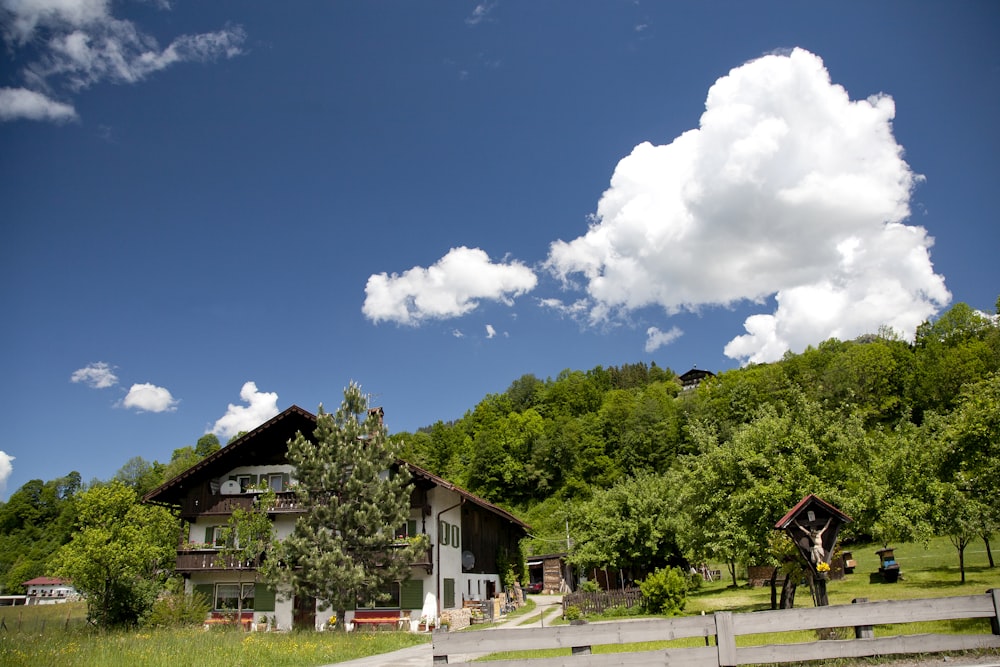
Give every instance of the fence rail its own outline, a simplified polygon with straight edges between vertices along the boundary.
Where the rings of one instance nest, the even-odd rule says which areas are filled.
[[[865,602],[849,605],[745,613],[719,612],[712,615],[510,630],[435,634],[433,646],[434,664],[468,665],[473,656],[510,650],[513,645],[519,650],[570,649],[570,657],[490,661],[491,667],[585,667],[608,664],[608,655],[591,655],[592,646],[671,640],[695,637],[705,637],[705,646],[614,654],[614,664],[641,667],[658,665],[734,667],[738,665],[794,662],[887,655],[1000,648],[1000,589],[993,589],[984,595],[912,600]],[[993,634],[930,634],[875,637],[872,624],[878,625],[974,618],[989,618]],[[855,639],[737,647],[736,638],[743,635],[841,628],[855,628]]]

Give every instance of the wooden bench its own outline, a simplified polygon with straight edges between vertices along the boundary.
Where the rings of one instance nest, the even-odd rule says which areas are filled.
[[[394,629],[401,629],[405,621],[409,620],[409,615],[404,616],[402,612],[398,610],[359,610],[354,612],[353,622],[355,629],[365,626],[370,626],[374,629],[378,629],[382,625],[389,625]]]
[[[237,614],[234,612],[212,612],[209,617],[205,622],[204,627],[208,630],[214,626],[227,625],[232,625],[238,622],[242,625],[244,629],[249,631],[252,627],[254,614],[251,610],[250,612],[243,612],[237,621]]]

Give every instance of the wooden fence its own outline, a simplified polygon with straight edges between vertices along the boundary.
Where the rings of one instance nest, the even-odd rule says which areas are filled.
[[[993,589],[984,595],[928,599],[870,602],[846,605],[744,613],[718,612],[711,615],[550,627],[435,634],[433,646],[434,663],[466,665],[474,656],[502,651],[570,648],[571,654],[565,657],[490,661],[491,667],[586,667],[609,664],[609,654],[591,655],[591,646],[660,641],[697,637],[705,639],[705,646],[613,654],[613,664],[640,667],[664,665],[695,667],[797,662],[886,655],[1000,648],[1000,589]],[[872,626],[972,618],[989,618],[993,634],[929,634],[876,637]],[[854,628],[855,639],[737,647],[735,638],[745,635],[826,629],[830,628]]]
[[[567,607],[576,606],[584,615],[597,614],[602,614],[611,608],[620,607],[630,608],[641,604],[642,594],[640,588],[615,589],[603,591],[573,593],[564,595],[562,599],[562,606],[564,615]]]

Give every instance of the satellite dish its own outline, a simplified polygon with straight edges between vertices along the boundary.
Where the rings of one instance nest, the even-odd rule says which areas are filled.
[[[227,480],[221,484],[220,495],[230,495],[239,494],[241,491],[240,485],[237,481],[233,480]]]
[[[474,554],[470,551],[467,550],[462,552],[462,566],[463,570],[470,570],[474,568],[475,564],[475,558]]]

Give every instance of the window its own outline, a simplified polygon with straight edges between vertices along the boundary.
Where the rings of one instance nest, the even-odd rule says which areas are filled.
[[[252,480],[250,475],[237,475],[236,480],[240,486],[240,493],[246,493],[249,491],[253,484]]]
[[[401,540],[418,535],[417,523],[416,519],[408,519],[406,523],[395,530],[394,536],[396,539]]]
[[[237,583],[218,583],[215,588],[215,610],[236,610],[240,608],[239,593],[241,589],[241,585]],[[242,586],[242,609],[246,611],[252,611],[254,608],[254,595],[255,587],[253,583],[244,583]]]
[[[360,609],[400,609],[400,582],[391,582],[383,587],[376,599],[365,602],[359,599],[357,606]]]
[[[277,493],[283,492],[283,482],[282,484],[283,477],[281,473],[277,473],[275,474],[270,474],[268,477],[268,481],[270,489]]]

